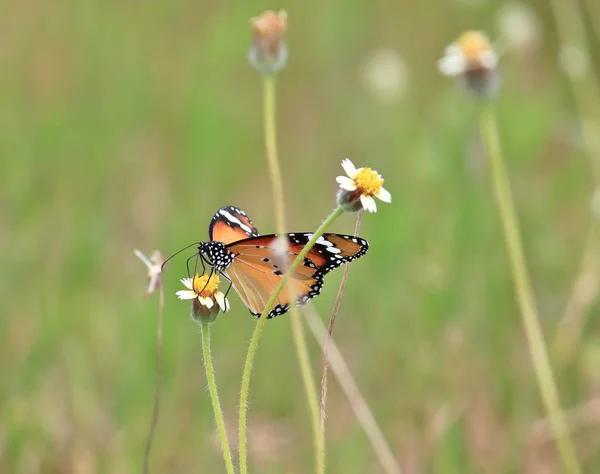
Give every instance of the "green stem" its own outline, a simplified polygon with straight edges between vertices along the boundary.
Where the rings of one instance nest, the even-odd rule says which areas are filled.
[[[309,241],[300,252],[280,280],[273,293],[267,302],[254,330],[249,347],[243,373],[239,409],[239,440],[240,474],[247,474],[247,448],[246,444],[247,432],[247,420],[248,400],[251,370],[261,334],[268,315],[273,308],[278,297],[290,277],[304,260],[304,258],[319,238],[325,231],[344,211],[338,206],[327,218],[315,232]]]
[[[276,103],[276,76],[271,74],[263,74],[264,100],[264,127],[266,152],[275,207],[276,225],[277,232],[282,235],[285,231],[285,219],[284,204],[283,183],[278,159],[276,135],[276,121],[275,117]]]
[[[572,443],[568,436],[564,419],[560,407],[560,401],[543,334],[541,329],[525,260],[520,233],[506,168],[501,153],[499,135],[494,113],[490,105],[484,105],[481,112],[481,129],[489,160],[492,181],[502,225],[517,298],[527,341],[542,399],[555,435],[560,456],[567,472],[577,474],[581,471]]]
[[[286,231],[283,186],[277,151],[276,117],[276,76],[267,74],[263,76],[264,98],[264,128],[266,153],[272,188],[273,200],[275,204],[276,230],[279,235],[284,235]],[[318,427],[318,414],[316,418],[314,413],[318,413],[318,402],[315,384],[311,370],[306,339],[298,311],[293,307],[290,316],[290,321],[296,354],[299,364],[307,401],[311,415],[311,419],[315,449],[315,464],[316,474],[324,473],[325,457],[325,446],[324,437]],[[292,293],[290,299],[296,298]]]
[[[155,390],[153,414],[152,419],[147,438],[144,457],[142,474],[147,474],[149,470],[149,465],[150,455],[158,421],[160,412],[160,404],[162,389],[162,350],[163,328],[164,302],[164,288],[161,280],[158,284],[159,295],[159,299],[157,321],[157,341],[155,361],[156,374],[155,375]]]
[[[325,472],[325,441],[324,432],[320,427],[319,403],[315,381],[312,373],[303,324],[301,319],[301,315],[297,308],[292,308],[290,316],[293,337],[304,386],[309,408],[313,433],[313,441],[315,453],[315,473],[322,474]]]
[[[214,413],[221,445],[222,452],[226,467],[227,474],[235,474],[231,453],[227,438],[222,410],[220,405],[212,360],[211,349],[210,323],[206,324],[200,324],[202,337],[203,353],[204,362],[209,390]]]
[[[322,369],[321,388],[320,411],[320,423],[321,433],[325,432],[327,398],[328,392],[328,373],[329,363],[328,354],[329,346],[332,341],[332,335],[335,322],[341,303],[342,298],[346,284],[351,264],[349,262],[345,267],[340,285],[333,307],[329,323],[327,340],[322,351]],[[360,228],[362,211],[358,211],[357,216],[354,233],[355,238],[357,236]]]

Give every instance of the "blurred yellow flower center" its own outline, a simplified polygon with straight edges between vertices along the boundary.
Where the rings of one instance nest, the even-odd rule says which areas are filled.
[[[466,31],[458,38],[457,43],[460,49],[468,61],[478,62],[482,53],[492,49],[490,42],[486,36],[482,33],[477,31]]]
[[[373,196],[378,194],[385,180],[379,177],[378,173],[367,167],[360,170],[354,178],[354,181],[357,187],[361,192],[361,193]]]
[[[217,292],[220,281],[217,275],[213,273],[209,281],[207,273],[200,276],[196,273],[193,284],[193,291],[202,297],[206,298],[210,298]]]

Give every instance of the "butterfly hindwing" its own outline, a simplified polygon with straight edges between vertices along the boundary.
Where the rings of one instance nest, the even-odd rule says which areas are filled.
[[[213,217],[209,226],[209,239],[212,241],[219,241],[227,244],[252,237],[256,237],[259,235],[257,229],[244,211],[233,206],[225,206],[218,210]]]
[[[225,272],[232,282],[234,288],[249,310],[256,317],[261,315],[269,298],[279,283],[281,278],[279,271],[265,265],[262,257],[245,257],[236,260]],[[323,276],[308,259],[305,259],[304,265],[300,266],[279,295],[272,310],[266,318],[271,318],[283,314],[289,310],[290,306],[289,293],[290,289],[297,295],[296,304],[304,304],[311,298],[319,294],[322,286]]]
[[[235,257],[232,263],[226,271],[227,275],[232,281],[234,288],[254,316],[260,315],[269,297],[278,283],[284,271],[292,262],[312,237],[311,233],[293,233],[287,235],[288,238],[284,254],[280,255],[275,251],[277,235],[269,235],[254,237],[231,243],[226,247]],[[277,304],[267,317],[270,318],[284,313],[289,309],[290,303],[287,289],[291,288],[296,295],[297,304],[301,305],[319,294],[323,283],[323,276],[330,271],[365,254],[368,249],[368,243],[363,239],[351,236],[335,234],[323,234],[306,256],[303,263],[296,271],[278,298]]]

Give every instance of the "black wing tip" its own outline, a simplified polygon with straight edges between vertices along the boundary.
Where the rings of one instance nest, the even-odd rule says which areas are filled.
[[[221,217],[224,217],[224,213],[234,214],[238,214],[244,217],[248,221],[249,225],[250,232],[246,231],[244,232],[251,237],[258,237],[259,235],[258,231],[256,227],[252,221],[248,216],[245,211],[240,208],[236,206],[229,205],[221,207],[217,210],[210,221],[208,230],[209,240],[212,240],[212,233],[214,227]],[[225,218],[224,220],[230,227],[236,225],[231,223],[229,219]]]
[[[227,205],[220,208],[219,211],[223,210],[232,211],[233,211],[247,217],[247,214],[240,208],[236,206],[231,205]]]

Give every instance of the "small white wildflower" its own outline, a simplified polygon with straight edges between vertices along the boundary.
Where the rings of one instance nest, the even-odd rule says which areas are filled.
[[[346,211],[356,211],[362,208],[370,212],[377,212],[377,206],[373,197],[376,197],[382,201],[387,203],[391,203],[391,194],[382,186],[384,181],[380,174],[370,168],[356,168],[350,159],[343,159],[342,166],[348,176],[338,176],[336,180],[340,186],[340,191],[338,194],[338,204],[345,207]]]

